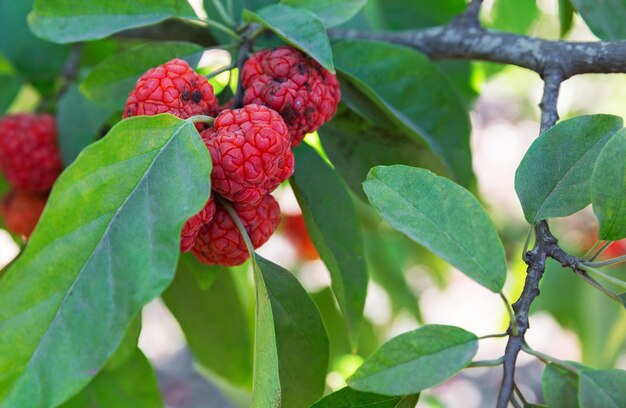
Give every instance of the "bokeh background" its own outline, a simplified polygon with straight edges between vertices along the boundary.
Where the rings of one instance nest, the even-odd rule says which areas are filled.
[[[279,232],[259,251],[262,255],[281,265],[296,275],[321,308],[331,339],[331,370],[327,378],[328,390],[335,390],[345,386],[345,380],[376,347],[389,338],[425,323],[449,324],[462,327],[481,336],[505,331],[508,320],[507,313],[499,297],[480,286],[390,228],[365,205],[359,205],[366,241],[371,277],[365,311],[367,322],[361,333],[361,345],[357,354],[352,354],[342,329],[341,318],[330,294],[328,273],[308,241],[296,200],[288,185],[283,185],[276,194],[283,210],[283,221]],[[539,132],[539,110],[537,105],[542,93],[542,81],[535,73],[519,68],[477,62],[470,65],[471,87],[460,89],[471,107],[472,131],[471,142],[480,197],[498,227],[509,257],[509,274],[505,291],[511,302],[516,299],[522,287],[525,270],[521,255],[528,228],[514,190],[514,173],[522,157]],[[558,266],[550,265],[542,282],[542,294],[532,309],[531,326],[526,338],[532,347],[563,360],[578,360],[595,367],[626,369],[626,314],[607,299]],[[157,299],[144,308],[139,345],[157,371],[163,395],[168,407],[237,407],[238,391],[222,383],[194,362],[181,329],[162,301]],[[626,117],[626,75],[584,75],[563,82],[558,108],[562,119],[584,114],[605,113]],[[549,39],[559,39],[559,24],[556,0],[485,0],[482,18],[487,26]],[[454,378],[422,396],[418,407],[480,407],[494,405],[501,374],[499,367],[465,370]],[[597,241],[596,223],[589,208],[573,216],[552,221],[555,234],[572,253],[582,255]],[[542,401],[540,379],[544,364],[522,353],[519,360],[518,383],[529,401]],[[26,84],[9,112],[32,111],[39,101],[38,90]],[[7,264],[18,254],[19,246],[5,230],[0,232],[0,267]],[[506,339],[481,340],[477,359],[493,359],[502,355]],[[208,51],[200,63],[209,70],[228,65],[231,57],[226,51]],[[573,27],[565,39],[583,41],[596,39],[576,15]],[[238,270],[242,298],[250,304],[252,296],[252,273],[244,267]],[[626,243],[613,245],[611,254],[616,256]],[[314,134],[306,140],[319,147],[319,139]],[[626,269],[617,267],[615,274],[626,278]],[[222,74],[214,80],[223,85],[227,78]],[[377,12],[369,8],[370,17]],[[229,309],[221,311],[228,317]]]

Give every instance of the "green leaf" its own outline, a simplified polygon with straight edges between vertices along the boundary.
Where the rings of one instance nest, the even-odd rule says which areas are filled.
[[[102,127],[113,112],[111,109],[102,107],[89,100],[81,93],[76,85],[71,85],[59,99],[57,112],[58,142],[64,164],[68,165],[73,162],[80,152],[99,137],[99,133]]]
[[[626,15],[626,0],[603,0],[600,5],[597,0],[571,0],[573,5],[595,35],[601,39],[606,40],[617,40],[626,39],[626,25],[624,25],[624,15]]]
[[[22,85],[22,80],[19,76],[11,74],[0,74],[0,115],[4,114],[8,110],[19,91]]]
[[[583,370],[580,375],[579,396],[579,402],[581,407],[590,408],[623,408],[626,404],[626,370],[610,369],[608,370]]]
[[[491,291],[497,292],[502,289],[506,276],[506,263],[504,249],[493,223],[478,201],[468,191],[447,179],[438,176],[427,170],[398,165],[392,166],[380,166],[373,168],[364,184],[364,189],[371,203],[391,226],[427,248]]]
[[[620,299],[621,299],[624,306],[626,309],[626,293],[623,293],[619,295]]]
[[[570,0],[558,0],[559,21],[560,25],[560,37],[563,38],[571,30],[573,23],[574,12],[574,8]]]
[[[80,86],[81,91],[95,103],[113,109],[122,110],[128,97],[129,92],[133,89],[138,78],[149,69],[178,57],[185,59],[193,66],[198,62],[202,47],[196,44],[184,42],[160,42],[162,43],[147,44],[139,46],[112,56],[103,61],[90,72]]]
[[[365,4],[368,0],[282,0],[281,3],[291,6],[308,9],[317,15],[327,27],[339,25],[351,19]]]
[[[606,144],[599,155],[591,180],[591,200],[594,212],[599,222],[599,230],[598,235],[600,239],[612,241],[626,238],[626,129],[622,129]]]
[[[302,211],[309,234],[332,277],[332,287],[349,329],[352,339],[356,340],[362,320],[368,281],[362,234],[354,203],[345,185],[337,175],[310,146],[304,144],[294,150],[297,168],[291,180],[291,184]]]
[[[173,278],[179,253],[180,233],[183,223],[206,203],[210,190],[209,176],[211,167],[208,153],[193,123],[167,115],[132,117],[117,124],[106,137],[85,149],[57,180],[41,219],[25,250],[0,281],[0,399],[5,406],[52,406],[60,403],[84,386],[117,348],[133,318],[142,306],[160,294]]]
[[[539,13],[536,0],[519,0],[512,2],[509,0],[496,0],[491,11],[494,15],[491,27],[508,32],[526,35]]]
[[[69,46],[61,46],[43,41],[32,34],[27,24],[26,18],[32,7],[34,0],[22,0],[18,1],[4,0],[0,2],[0,53],[9,60],[18,72],[31,79],[51,79],[61,72],[70,50]]]
[[[388,126],[374,125],[366,122],[346,109],[341,107],[333,119],[317,131],[325,151],[334,166],[334,170],[340,175],[350,188],[360,198],[367,199],[363,191],[362,184],[371,168],[377,165],[403,164],[418,167],[426,167],[438,173],[447,171],[429,149],[392,124],[393,132]],[[342,92],[344,99],[346,95],[344,86]]]
[[[432,149],[450,169],[458,180],[465,185],[473,184],[473,176],[469,143],[470,126],[468,113],[461,99],[437,66],[422,54],[405,47],[378,42],[353,40],[339,42],[333,48],[337,69],[348,77],[350,81],[374,102],[389,118],[406,132],[420,141],[425,140]]]
[[[188,344],[196,359],[201,365],[220,377],[234,384],[251,389],[252,355],[252,336],[249,330],[246,313],[231,273],[241,273],[242,271],[222,267],[202,265],[191,254],[183,254],[173,282],[162,296],[167,306],[179,323],[187,340]],[[214,278],[206,289],[200,289],[196,274],[210,274]]]
[[[414,408],[417,403],[419,398],[419,394],[402,397],[390,397],[372,393],[356,391],[349,387],[345,387],[325,397],[311,406],[310,408],[406,408]]]
[[[99,373],[85,389],[61,406],[63,408],[133,408],[137,407],[148,408],[158,408],[163,406],[155,374],[147,359],[139,349],[135,348],[132,355],[123,365],[110,370],[106,369]]]
[[[93,0],[89,1],[77,0],[36,0],[33,10],[29,16],[29,24],[33,33],[39,37],[53,42],[64,43],[100,39],[123,30],[150,25],[172,17],[189,18],[196,18],[195,14],[187,0]]]
[[[413,331],[402,334],[386,342],[370,357],[363,364],[347,382],[353,388],[360,391],[371,392],[386,395],[399,396],[416,393],[443,383],[470,363],[478,348],[478,340],[475,335],[460,328],[452,326],[436,325],[427,325]]]
[[[271,407],[296,408],[308,406],[315,401],[323,394],[328,363],[329,349],[328,338],[318,309],[294,276],[284,269],[259,256],[254,254],[254,271],[257,290],[257,312],[255,348],[253,407]]]
[[[549,407],[554,408],[569,408],[578,406],[578,392],[579,376],[571,371],[568,371],[554,364],[550,363],[545,367],[542,378],[542,388],[545,400]],[[578,368],[585,368],[580,364],[571,362],[571,364]]]
[[[369,0],[368,5],[372,2],[372,6],[376,11],[375,16],[379,21],[376,22],[381,26],[375,28],[387,30],[405,30],[429,27],[447,24],[456,16],[464,11],[467,6],[467,2],[463,0],[440,0],[436,1],[428,0],[413,0],[409,2],[405,0]]]
[[[138,342],[142,327],[142,316],[140,312],[132,321],[118,348],[109,359],[105,367],[106,370],[114,370],[128,361],[136,352],[138,346]]]
[[[575,118],[561,122],[541,135],[530,147],[517,169],[515,180],[515,188],[523,208],[526,220],[531,224],[547,218],[568,216],[586,207],[591,201],[590,189],[592,172],[602,148],[623,125],[622,118],[610,115],[588,115]]]
[[[245,22],[255,22],[260,24],[273,32],[286,42],[301,50],[316,60],[323,66],[331,72],[335,73],[332,51],[325,27],[319,17],[312,12],[305,9],[292,7],[280,4],[265,7],[255,12],[245,9],[243,14]]]

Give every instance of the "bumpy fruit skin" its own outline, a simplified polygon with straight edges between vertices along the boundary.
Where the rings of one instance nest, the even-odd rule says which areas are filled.
[[[251,104],[235,110],[227,109],[221,112],[214,122],[214,127],[203,131],[201,135],[212,157],[213,169],[211,176],[213,189],[216,193],[240,206],[255,206],[269,193],[292,174],[294,165],[287,128],[283,120],[278,113],[264,106]]]
[[[242,236],[239,232],[234,222],[224,207],[218,204],[212,222],[202,227],[197,237],[195,245],[192,249],[192,253],[203,263],[213,265],[233,266],[242,264],[250,257]],[[237,205],[233,206],[245,228],[255,249],[264,244],[274,232],[280,220],[280,208],[277,202],[270,194],[263,198],[258,206],[252,207],[241,207]]]
[[[31,234],[36,226],[47,201],[47,194],[34,193],[16,190],[8,193],[4,195],[0,203],[0,214],[4,221],[6,228],[13,233],[28,238]]]
[[[149,70],[140,77],[135,87],[129,94],[123,114],[124,118],[142,115],[155,115],[163,113],[169,113],[183,119],[198,115],[214,115],[218,109],[218,102],[214,94],[213,88],[205,77],[195,72],[183,59],[174,59],[166,63]]]
[[[56,123],[53,116],[46,114],[39,115],[24,113],[13,115],[5,116],[0,119],[0,168],[9,182],[14,188],[36,192],[48,192],[63,168],[57,143]]]
[[[216,205],[212,196],[203,209],[193,216],[189,218],[183,226],[181,237],[181,251],[186,252],[190,251],[194,244],[201,227],[206,224],[210,223],[213,219],[216,209]]]
[[[244,99],[245,104],[262,104],[279,112],[288,126],[294,148],[298,145],[306,134],[317,130],[334,115],[341,96],[339,85],[336,77],[314,60],[290,46],[285,46],[271,50],[267,49],[256,53],[246,62],[242,72],[243,85],[246,89]]]

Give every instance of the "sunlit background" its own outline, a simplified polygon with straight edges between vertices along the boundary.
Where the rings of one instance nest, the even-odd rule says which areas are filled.
[[[520,257],[528,229],[513,187],[514,173],[523,155],[537,135],[542,82],[535,73],[516,67],[503,68],[477,62],[473,67],[474,86],[480,94],[471,113],[473,129],[471,142],[480,196],[499,229],[511,261],[505,292],[511,301],[516,299],[522,287],[525,269]],[[370,282],[365,310],[368,324],[361,337],[369,337],[360,356],[347,352],[333,358],[327,380],[328,390],[334,390],[345,386],[345,378],[351,374],[376,345],[398,334],[417,327],[422,323],[450,324],[462,327],[480,336],[505,331],[509,319],[499,297],[466,277],[421,251],[418,256],[399,259],[406,292],[396,293],[376,278]],[[544,278],[541,297],[534,307],[527,339],[532,347],[563,360],[579,360],[597,367],[616,367],[626,369],[626,315],[610,302],[578,282],[574,275],[551,267]],[[179,325],[159,299],[144,308],[142,329],[139,345],[157,370],[164,397],[169,407],[232,407],[223,395],[230,392],[195,367]],[[563,82],[559,104],[561,118],[590,113],[608,113],[626,117],[626,75],[585,75]],[[479,407],[493,405],[502,373],[499,367],[470,369],[422,396],[418,407]],[[293,272],[318,302],[328,290],[330,279],[323,263],[318,260],[302,260],[301,251],[287,235],[285,225],[261,250],[261,254]],[[594,217],[587,209],[574,216],[553,222],[555,233],[570,250],[581,256],[596,241]],[[540,401],[542,363],[522,353],[516,380],[529,401]],[[529,32],[543,38],[558,39],[559,31],[556,0],[539,0],[538,18]],[[285,219],[297,219],[299,208],[292,192],[286,184],[276,192]],[[505,339],[482,340],[476,360],[497,359],[504,351]],[[0,230],[0,266],[8,263],[18,254],[18,247],[8,233]],[[213,69],[230,64],[230,55],[223,51],[209,51],[201,61],[201,65]],[[12,108],[13,112],[27,110],[37,103],[32,91],[25,88]],[[575,27],[567,37],[571,40],[596,40],[576,15]],[[484,6],[485,22],[493,21],[492,1],[486,0]],[[381,222],[377,227],[380,234],[395,234]],[[226,83],[227,73],[215,78],[215,85]],[[394,303],[394,296],[403,297]]]

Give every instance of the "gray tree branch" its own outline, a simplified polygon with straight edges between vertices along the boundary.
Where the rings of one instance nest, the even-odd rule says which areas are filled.
[[[356,30],[334,29],[329,30],[329,37],[336,39],[361,39],[382,41],[414,48],[424,53],[434,60],[447,59],[480,60],[519,66],[532,70],[542,75],[550,71],[561,73],[563,80],[578,74],[591,73],[626,73],[626,41],[598,42],[572,42],[547,40],[486,29],[468,22],[463,14],[446,26],[398,32],[368,32]]]

